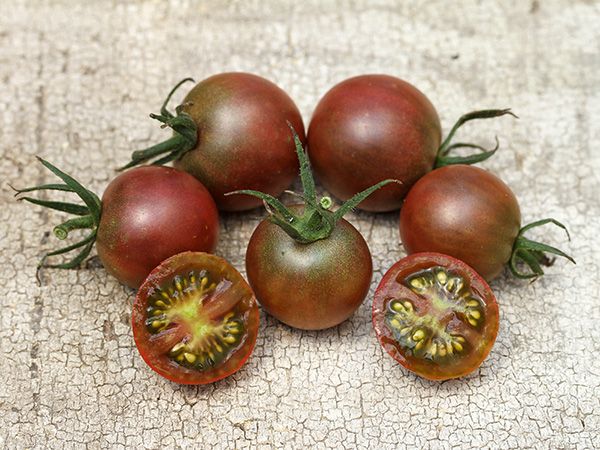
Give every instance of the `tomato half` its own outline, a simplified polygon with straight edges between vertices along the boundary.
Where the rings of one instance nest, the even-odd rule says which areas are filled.
[[[479,367],[488,355],[495,341],[499,325],[499,310],[494,294],[481,276],[465,263],[452,257],[436,253],[417,253],[401,259],[387,271],[376,290],[373,302],[372,317],[374,329],[381,346],[397,361],[406,368],[422,377],[433,380],[443,380],[460,377],[470,373]]]
[[[172,381],[182,384],[207,384],[229,376],[241,368],[252,352],[256,341],[259,324],[259,314],[253,291],[237,270],[222,258],[211,254],[196,252],[185,252],[169,258],[152,271],[139,289],[133,306],[132,323],[135,342],[142,358],[155,372]]]

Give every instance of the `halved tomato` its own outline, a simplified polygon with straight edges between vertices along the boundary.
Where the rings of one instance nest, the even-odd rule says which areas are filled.
[[[481,276],[463,262],[452,257],[437,253],[416,253],[402,259],[392,266],[384,276],[376,290],[373,302],[372,316],[374,329],[381,345],[396,361],[419,376],[433,380],[444,380],[463,376],[477,369],[488,355],[495,341],[499,325],[499,310],[494,294]]]
[[[222,258],[211,254],[199,252],[184,252],[167,259],[152,271],[141,286],[134,302],[132,318],[134,340],[143,359],[155,372],[172,381],[183,384],[206,384],[225,378],[240,369],[252,352],[256,341],[259,324],[258,308],[253,291],[237,270]]]

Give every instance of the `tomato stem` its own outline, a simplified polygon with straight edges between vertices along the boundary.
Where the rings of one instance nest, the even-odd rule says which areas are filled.
[[[40,199],[26,196],[17,198],[21,200],[51,209],[79,216],[64,222],[54,228],[54,233],[57,238],[63,240],[67,238],[70,231],[77,229],[91,229],[90,233],[80,241],[63,248],[44,254],[37,268],[48,267],[70,269],[77,267],[90,253],[96,239],[97,228],[100,222],[101,210],[101,202],[98,196],[87,189],[76,180],[47,161],[38,157],[41,163],[64,182],[64,184],[46,184],[20,189],[13,188],[18,196],[26,192],[50,190],[71,192],[77,194],[84,203],[84,205],[67,202],[60,202]],[[46,258],[66,253],[84,247],[75,257],[65,263],[59,264],[46,264]]]
[[[292,133],[300,168],[300,175],[304,194],[293,193],[304,201],[304,210],[301,215],[296,215],[279,200],[268,194],[253,190],[239,190],[231,192],[224,195],[242,194],[254,196],[263,200],[271,221],[279,226],[291,237],[301,243],[309,243],[329,237],[333,231],[337,222],[348,212],[354,208],[372,193],[378,189],[392,182],[401,183],[400,181],[388,179],[374,185],[355,195],[334,212],[328,211],[332,204],[331,197],[323,197],[317,200],[316,188],[308,157],[297,133],[289,121],[287,123]]]
[[[462,142],[451,144],[452,139],[459,128],[467,122],[478,119],[485,119],[499,117],[505,115],[509,115],[518,118],[510,109],[492,109],[490,110],[481,110],[475,111],[465,114],[459,118],[444,141],[439,147],[434,167],[437,168],[449,165],[460,164],[474,164],[485,160],[491,157],[499,148],[499,143],[497,137],[495,138],[496,142],[496,146],[492,149],[487,149],[479,145],[468,143],[462,143]],[[482,152],[466,156],[448,156],[450,152],[457,148],[471,148],[480,150]]]
[[[509,267],[514,276],[523,279],[529,279],[536,278],[544,274],[541,265],[549,266],[555,261],[544,253],[549,253],[563,257],[575,264],[575,260],[567,254],[556,248],[524,237],[524,233],[533,228],[551,223],[565,230],[568,238],[570,241],[570,236],[566,227],[560,222],[551,218],[547,218],[529,224],[521,228],[513,246],[512,254],[509,263]],[[530,271],[523,271],[519,269],[519,263],[523,263],[529,267]]]
[[[172,161],[180,159],[186,152],[195,148],[198,140],[198,129],[197,125],[191,116],[182,110],[187,104],[178,105],[175,109],[175,115],[168,110],[167,106],[172,96],[181,85],[188,81],[195,81],[191,78],[187,78],[182,80],[170,91],[161,108],[160,114],[155,114],[151,113],[150,117],[162,123],[161,127],[168,127],[172,129],[175,135],[165,141],[142,150],[134,151],[131,156],[131,161],[117,170],[121,171],[136,166],[152,159],[160,155],[167,154],[157,159],[152,162],[153,165],[162,165]]]

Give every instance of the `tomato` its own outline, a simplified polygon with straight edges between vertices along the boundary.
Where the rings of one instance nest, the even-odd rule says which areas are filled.
[[[279,226],[267,218],[260,223],[251,236],[246,253],[246,268],[248,279],[262,307],[270,314],[291,327],[309,330],[325,329],[337,325],[350,317],[362,303],[368,292],[372,275],[372,264],[370,251],[363,237],[350,223],[343,219],[338,222],[329,237],[309,243],[301,243],[292,238]],[[300,214],[304,208],[298,205],[289,207],[295,214]]]
[[[400,260],[387,271],[375,292],[372,313],[373,324],[378,340],[387,353],[407,369],[422,377],[432,380],[443,380],[461,377],[477,369],[487,357],[495,341],[499,325],[499,311],[495,296],[485,281],[468,265],[452,257],[436,253],[416,253]]]
[[[404,247],[409,254],[426,251],[432,251],[451,255],[467,263],[486,279],[491,280],[499,274],[511,256],[513,244],[520,230],[521,216],[517,199],[508,186],[491,173],[476,167],[458,165],[444,167],[431,172],[416,183],[407,196],[400,215],[400,235]]]
[[[308,159],[299,137],[291,126],[300,167],[300,173],[304,193],[296,195],[304,200],[304,205],[286,206],[270,195],[255,190],[243,190],[232,193],[251,195],[263,200],[270,215],[258,225],[250,239],[246,255],[246,267],[249,281],[264,309],[279,320],[293,327],[314,330],[332,327],[347,319],[362,303],[368,291],[372,274],[371,256],[365,240],[355,228],[341,217],[373,192],[395,180],[385,180],[355,195],[334,212],[328,210],[332,205],[330,197],[317,198],[315,185]]]
[[[106,270],[124,284],[134,288],[138,287],[152,269],[168,257],[187,250],[210,252],[214,251],[218,242],[219,221],[218,212],[212,198],[207,190],[198,180],[186,173],[172,168],[156,166],[147,166],[133,169],[125,172],[116,177],[107,187],[102,198],[102,213],[98,230],[96,245],[98,254]]]
[[[175,130],[175,136],[168,142],[134,153],[131,165],[139,163],[165,152],[172,152],[162,162],[173,160],[175,167],[189,172],[201,181],[211,193],[219,209],[227,211],[247,210],[262,205],[261,200],[250,197],[224,197],[225,193],[244,188],[256,189],[277,196],[290,186],[296,175],[298,167],[294,154],[294,144],[286,124],[288,120],[299,132],[304,142],[304,128],[300,112],[292,100],[284,91],[268,80],[249,73],[223,73],[212,76],[197,84],[187,95],[174,117],[164,106],[161,115],[152,116]]]
[[[209,193],[201,183],[188,173],[172,168],[156,166],[140,167],[123,173],[112,180],[105,190],[102,201],[73,178],[46,161],[40,159],[43,165],[60,178],[65,184],[49,184],[17,190],[18,194],[40,190],[59,190],[77,194],[83,200],[84,205],[67,202],[58,202],[26,197],[20,198],[32,203],[72,214],[76,216],[55,227],[54,232],[59,239],[66,239],[72,230],[89,229],[89,233],[80,241],[44,255],[39,266],[69,269],[78,267],[96,244],[99,257],[108,272],[124,284],[136,289],[155,266],[170,256],[188,250],[213,252],[217,244],[219,227],[218,211]],[[72,252],[79,249],[79,253],[68,262],[57,264],[47,264],[47,258]]]
[[[565,226],[553,219],[545,219],[521,228],[521,218],[519,205],[515,196],[507,185],[491,173],[473,166],[457,165],[436,169],[419,180],[413,187],[406,198],[400,214],[400,237],[408,254],[427,251],[447,254],[464,261],[489,281],[500,274],[505,264],[509,263],[514,274],[523,278],[538,276],[544,274],[539,265],[551,263],[542,252],[548,252],[565,257],[574,262],[572,258],[554,247],[528,240],[522,234],[532,227],[551,222],[566,230]],[[533,270],[530,274],[521,272],[516,266],[520,259]]]
[[[134,340],[142,358],[155,372],[171,381],[182,384],[207,384],[224,378],[239,370],[252,353],[256,341],[259,324],[258,309],[253,292],[241,275],[226,260],[214,255],[198,252],[185,252],[168,258],[151,272],[139,289],[133,306],[132,323]]]
[[[370,211],[388,211],[400,208],[404,196],[413,183],[433,168],[441,138],[441,127],[437,112],[426,96],[409,83],[394,77],[385,75],[363,75],[348,79],[334,86],[318,103],[310,123],[308,134],[309,155],[317,176],[327,190],[337,197],[344,200],[385,178],[393,178],[401,181],[402,185],[390,185],[380,190],[361,203],[358,207]]]
[[[493,155],[498,147],[498,140],[494,149],[488,150],[479,145],[464,142],[452,143],[452,139],[459,128],[467,122],[478,119],[486,119],[509,115],[516,117],[509,109],[496,109],[473,111],[460,117],[441,143],[441,126],[436,110],[423,93],[407,82],[387,75],[364,75],[345,80],[332,88],[319,102],[310,123],[308,135],[308,142],[311,161],[318,176],[328,191],[344,200],[384,178],[400,180],[401,184],[388,186],[380,190],[361,203],[358,207],[370,211],[390,211],[400,208],[403,199],[413,184],[432,169],[452,164],[471,164],[483,161]],[[465,156],[451,156],[449,152],[460,147],[480,150],[481,152]]]

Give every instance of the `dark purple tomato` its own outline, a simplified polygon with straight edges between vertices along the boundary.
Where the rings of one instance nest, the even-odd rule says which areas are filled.
[[[428,252],[436,252],[450,255],[465,262],[486,279],[490,280],[500,274],[505,264],[510,260],[514,244],[520,230],[521,219],[520,210],[516,197],[506,184],[489,172],[473,166],[455,165],[436,169],[420,179],[408,193],[401,211],[400,220],[400,236],[407,253]]]
[[[414,183],[433,168],[441,139],[441,126],[436,110],[424,94],[410,84],[400,79],[385,75],[364,75],[345,80],[332,88],[319,102],[313,115],[308,132],[308,150],[312,165],[318,177],[327,190],[340,199],[344,200],[384,179],[398,179],[404,184],[387,186],[374,193],[360,204],[359,208],[370,211],[391,211],[399,208],[405,195]]]
[[[244,188],[258,190],[277,197],[290,186],[298,173],[298,164],[294,149],[294,143],[286,121],[291,123],[300,136],[301,140],[305,142],[304,127],[300,112],[290,97],[281,89],[270,81],[255,75],[246,73],[222,73],[206,79],[195,86],[184,99],[182,110],[192,117],[198,128],[198,139],[196,147],[174,162],[175,167],[189,172],[201,181],[211,193],[219,209],[227,211],[247,210],[262,205],[262,200],[248,196],[224,196],[225,193]]]
[[[260,223],[251,236],[246,255],[246,267],[248,279],[262,307],[270,314],[287,325],[297,328],[309,330],[317,330],[332,327],[348,319],[362,303],[368,292],[372,275],[372,262],[370,252],[364,238],[350,223],[343,219],[339,220],[330,236],[307,244],[300,243],[292,238],[279,226],[267,218]],[[289,207],[294,212],[301,212],[302,206]]]
[[[171,168],[158,166],[146,166],[129,170],[116,177],[107,187],[102,198],[102,210],[96,238],[97,252],[106,270],[121,282],[136,289],[151,271],[160,263],[169,257],[184,251],[194,251],[213,252],[217,244],[219,227],[218,213],[214,202],[206,188],[196,179],[186,172]]]
[[[435,253],[417,253],[401,259],[386,272],[375,292],[372,311],[373,324],[378,340],[387,353],[404,367],[422,377],[433,380],[443,380],[461,377],[477,369],[489,354],[495,341],[499,325],[499,312],[496,298],[487,283],[470,267],[461,261],[446,255]]]

